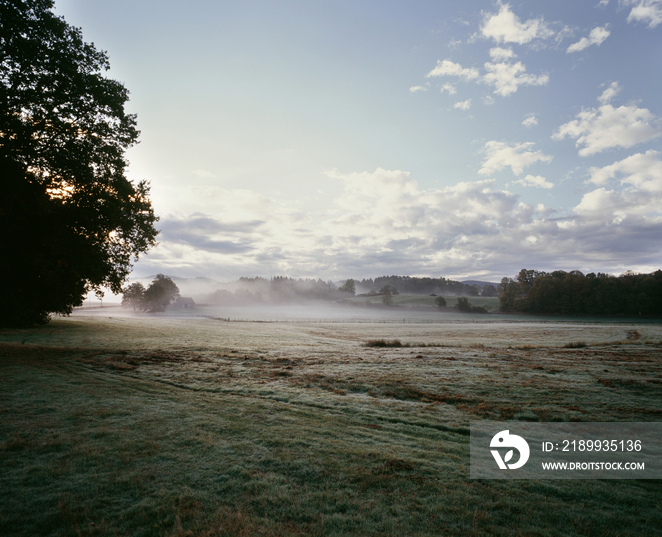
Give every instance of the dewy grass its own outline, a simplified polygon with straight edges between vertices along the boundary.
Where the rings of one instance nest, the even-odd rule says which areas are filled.
[[[661,327],[637,327],[643,336],[636,345],[562,348],[563,341],[618,341],[628,327],[471,326],[437,328],[409,326],[217,323],[205,321],[89,319],[72,317],[34,330],[1,332],[0,355],[0,535],[134,535],[139,536],[234,535],[654,535],[662,525],[662,487],[655,481],[469,481],[468,425],[474,419],[625,421],[659,421],[662,416],[662,393],[655,379],[662,378],[662,348],[643,342],[660,340]],[[360,347],[367,337],[402,341],[403,347]],[[432,342],[444,340],[455,347],[406,348],[406,341]],[[544,348],[506,349],[506,341],[536,341]]]

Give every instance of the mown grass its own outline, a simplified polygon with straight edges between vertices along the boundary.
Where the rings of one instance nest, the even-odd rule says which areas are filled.
[[[494,419],[658,421],[662,412],[662,347],[637,341],[625,346],[564,347],[539,336],[540,348],[520,349],[486,345],[489,338],[470,346],[411,348],[359,346],[369,333],[357,326],[312,326],[232,327],[206,322],[177,331],[177,324],[109,321],[106,334],[102,322],[70,319],[37,330],[0,333],[0,339],[42,342],[41,346],[19,343],[0,345],[0,534],[14,535],[656,535],[662,525],[662,487],[658,481],[492,481],[468,479],[468,425],[472,419]],[[394,326],[387,329],[405,343],[422,333]],[[90,329],[100,346],[78,348],[74,343],[91,339]],[[646,340],[658,335],[650,328]]]

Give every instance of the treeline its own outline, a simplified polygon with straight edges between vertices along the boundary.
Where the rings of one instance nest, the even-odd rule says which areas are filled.
[[[533,270],[522,269],[515,279],[504,278],[499,286],[500,311],[507,312],[540,313],[553,314],[586,314],[597,315],[662,316],[662,270],[649,274],[637,274],[629,271],[617,277],[601,273],[590,273],[585,275],[579,271],[555,271],[550,273]]]
[[[481,292],[476,286],[468,285],[461,282],[449,280],[442,277],[438,278],[422,277],[398,276],[384,276],[373,279],[366,279],[356,282],[357,289],[364,293],[369,293],[372,291],[377,291],[387,285],[396,290],[401,294],[425,295],[434,294],[441,295],[466,296],[478,296]]]
[[[258,277],[253,278],[241,277],[236,284],[236,289],[232,292],[228,290],[218,290],[203,298],[204,302],[216,305],[250,305],[274,303],[294,303],[305,301],[334,300],[348,297],[347,293],[339,290],[333,282],[313,279],[296,279],[278,276],[270,279]]]

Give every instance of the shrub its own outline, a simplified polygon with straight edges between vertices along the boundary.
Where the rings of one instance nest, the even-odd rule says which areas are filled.
[[[370,340],[366,341],[363,345],[365,347],[403,347],[402,343],[397,339],[389,341],[384,339],[379,339],[375,340]]]

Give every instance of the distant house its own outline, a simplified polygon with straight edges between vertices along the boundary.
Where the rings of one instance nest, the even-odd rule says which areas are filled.
[[[195,304],[194,300],[190,297],[183,297],[179,296],[176,300],[174,304],[175,307],[186,308],[194,308]]]

